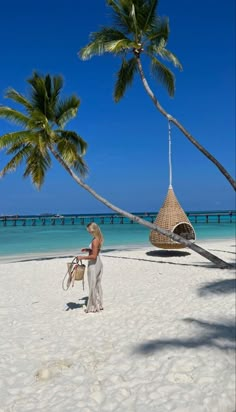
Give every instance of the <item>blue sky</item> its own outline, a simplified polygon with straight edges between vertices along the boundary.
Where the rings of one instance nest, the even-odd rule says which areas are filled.
[[[100,194],[118,206],[131,212],[159,210],[168,190],[168,146],[167,123],[163,116],[156,110],[137,77],[133,85],[119,103],[115,103],[112,97],[116,74],[120,65],[119,59],[109,55],[93,58],[83,63],[76,54],[88,42],[90,33],[111,22],[109,10],[104,0],[41,0],[38,4],[29,0],[12,1],[1,4],[0,27],[1,53],[0,104],[11,104],[4,97],[5,90],[10,86],[23,93],[27,93],[26,79],[36,70],[43,74],[61,74],[65,79],[64,95],[77,94],[82,101],[77,117],[67,125],[87,141],[89,146],[86,158],[90,171],[86,182]],[[212,0],[160,0],[158,11],[160,16],[169,16],[171,32],[167,47],[179,57],[184,69],[182,73],[174,70],[176,77],[176,92],[174,98],[170,98],[165,90],[149,76],[149,65],[145,65],[146,74],[153,90],[166,110],[179,120],[201,144],[217,158],[231,174],[235,173],[235,0],[218,1]],[[110,211],[81,188],[54,162],[42,189],[37,192],[29,179],[22,179],[22,170],[9,174],[0,181],[0,214],[67,213],[101,213]],[[235,209],[235,194],[229,183],[212,163],[199,152],[177,129],[172,128],[173,186],[178,199],[185,210]],[[1,135],[13,129],[11,125],[0,119]],[[0,169],[7,163],[7,157],[0,151]]]

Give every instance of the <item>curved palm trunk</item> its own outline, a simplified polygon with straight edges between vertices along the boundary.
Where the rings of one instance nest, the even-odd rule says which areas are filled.
[[[202,145],[197,142],[194,138],[184,127],[181,123],[173,117],[167,113],[161,105],[152,91],[145,77],[141,62],[139,57],[137,57],[138,68],[144,88],[158,110],[170,121],[178,127],[181,131],[195,147],[203,153],[209,160],[213,162],[216,166],[226,178],[236,191],[236,182],[223,166],[219,163],[215,157],[210,154]]]
[[[149,222],[117,207],[101,196],[94,191],[93,189],[83,182],[63,160],[55,150],[51,147],[51,151],[57,160],[63,167],[72,177],[76,182],[93,196],[99,201],[112,210],[124,216],[135,222],[140,224],[150,229],[161,233],[162,234],[167,236],[173,240],[182,244],[191,249],[213,263],[218,267],[223,269],[228,268],[232,268],[232,266],[226,262],[197,245],[183,238],[178,235],[171,232]]]

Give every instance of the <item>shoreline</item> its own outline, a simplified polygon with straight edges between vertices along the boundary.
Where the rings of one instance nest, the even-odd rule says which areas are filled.
[[[52,252],[48,252],[28,253],[12,255],[6,255],[0,256],[0,264],[5,263],[9,263],[29,261],[39,260],[72,258],[81,252],[79,247],[78,249],[64,250]],[[159,248],[156,248],[149,242],[146,243],[142,244],[113,245],[107,246],[103,249],[102,254],[110,253],[108,252],[113,251],[120,251],[140,249],[140,250],[144,249],[148,249],[152,248],[156,250],[164,250]],[[201,246],[202,243],[204,249],[204,244],[214,243],[229,242],[227,241],[235,242],[235,238],[230,237],[228,238],[221,238],[211,239],[213,238],[205,239],[201,239],[195,243]],[[189,248],[184,248],[180,250],[186,250]]]

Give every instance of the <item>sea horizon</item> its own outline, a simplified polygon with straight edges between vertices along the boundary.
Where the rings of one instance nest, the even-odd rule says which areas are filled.
[[[95,212],[91,213],[83,212],[75,212],[71,213],[55,211],[53,212],[46,211],[48,212],[32,213],[12,213],[8,214],[6,213],[2,213],[0,214],[0,218],[9,217],[16,217],[14,216],[23,217],[31,217],[52,216],[89,216],[112,215],[121,215],[117,212]],[[236,209],[230,208],[226,208],[228,209],[207,209],[189,210],[185,210],[186,215],[187,214],[198,213],[205,213],[203,214],[210,213],[236,213]],[[158,214],[159,210],[150,211],[144,210],[146,211],[140,211],[132,212],[129,211],[127,212],[135,215],[154,214]]]

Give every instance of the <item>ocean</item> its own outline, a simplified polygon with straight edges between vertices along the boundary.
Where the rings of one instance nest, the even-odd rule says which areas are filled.
[[[75,218],[73,225],[71,221],[72,216],[64,215],[64,224],[62,224],[61,216],[56,219],[54,224],[51,224],[51,217],[46,216],[44,226],[42,223],[42,216],[19,216],[14,227],[14,220],[5,226],[1,216],[0,225],[0,260],[9,257],[31,257],[55,255],[73,255],[79,252],[82,247],[87,247],[91,240],[91,238],[86,229],[86,224],[91,220],[91,215],[84,215],[83,225],[80,218]],[[112,214],[104,214],[104,224],[95,214],[95,221],[100,224],[105,240],[103,250],[118,248],[128,248],[141,246],[150,246],[149,237],[150,230],[136,223],[131,224],[128,219],[124,219],[121,225],[119,216],[113,219],[113,224],[109,223]],[[212,212],[201,212],[201,216],[197,218],[196,224],[194,214],[199,212],[191,212],[189,218],[193,226],[196,233],[196,243],[203,240],[218,239],[235,238],[236,230],[236,219],[234,211],[230,224],[229,215],[221,216],[219,224],[217,214],[224,213],[222,211]],[[208,223],[206,223],[206,214],[209,214],[209,218]],[[143,215],[138,212],[137,215]],[[23,219],[26,219],[25,224]]]

